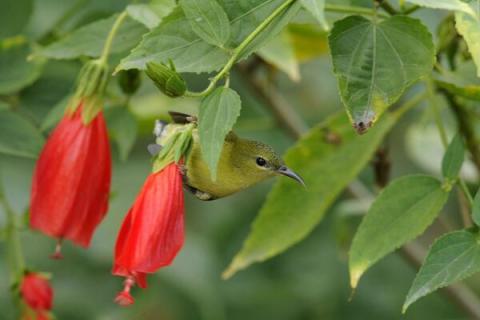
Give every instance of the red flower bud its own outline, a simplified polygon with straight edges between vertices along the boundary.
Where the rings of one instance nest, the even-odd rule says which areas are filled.
[[[47,313],[52,307],[53,295],[53,291],[46,277],[40,274],[31,272],[24,275],[20,287],[20,294],[24,303],[29,308],[37,315],[36,319],[48,319]],[[45,316],[42,318],[40,317]]]
[[[147,179],[135,202],[125,218],[117,239],[115,250],[115,260],[113,270],[113,274],[126,277],[125,288],[116,298],[116,302],[122,305],[127,305],[133,303],[133,299],[130,295],[130,289],[135,282],[142,288],[146,288],[146,274],[155,272],[160,268],[170,264],[184,243],[184,198],[182,186],[182,178],[180,170],[176,163],[170,163],[163,169],[150,175]]]
[[[88,123],[82,122],[82,104],[72,113],[67,113],[52,133],[42,151],[36,165],[32,185],[30,223],[31,227],[60,240],[66,238],[81,246],[88,247],[94,231],[107,212],[111,175],[111,157],[105,121],[101,111]],[[61,253],[57,250],[55,257],[61,257]]]

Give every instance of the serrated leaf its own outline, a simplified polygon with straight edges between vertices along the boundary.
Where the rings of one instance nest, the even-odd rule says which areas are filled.
[[[418,20],[403,16],[395,16],[377,23],[371,21],[359,16],[350,16],[335,23],[329,37],[329,41],[334,68],[338,83],[342,100],[348,114],[354,126],[359,133],[363,133],[376,121],[386,108],[398,100],[406,88],[422,77],[427,75],[431,72],[435,58],[432,37],[427,28]]]
[[[43,59],[36,59],[32,61],[27,61],[27,58],[31,51],[30,45],[20,38],[18,42],[10,43],[0,42],[0,94],[4,94],[13,93],[33,83],[41,74],[44,63]]]
[[[442,173],[444,178],[451,179],[456,179],[463,163],[465,150],[464,144],[461,136],[457,134],[452,140],[449,145],[446,151],[442,161]]]
[[[155,27],[160,23],[162,18],[166,16],[173,10],[176,5],[174,0],[163,0],[159,1],[155,1],[151,3],[147,4],[132,4],[127,6],[126,10],[130,17],[146,26],[147,28],[151,29]]]
[[[302,0],[302,4],[315,18],[322,26],[325,30],[329,30],[329,26],[326,20],[324,12],[325,4],[325,0]]]
[[[49,45],[40,50],[35,54],[55,59],[73,59],[80,56],[99,57],[101,53],[108,35],[118,15],[117,14],[105,19],[95,21],[76,30],[60,40]],[[130,49],[138,43],[142,35],[148,31],[144,26],[131,18],[127,17],[118,30],[113,42],[110,52],[113,54],[122,52]]]
[[[355,236],[349,254],[349,261],[350,279],[352,288],[356,287],[360,278],[366,270],[386,255],[423,233],[426,228],[431,224],[447,200],[449,192],[443,189],[440,181],[433,177],[422,175],[412,175],[399,178],[387,186],[376,199],[363,219]]]
[[[130,111],[125,107],[116,107],[105,110],[105,116],[107,123],[108,130],[110,135],[117,145],[121,161],[126,161],[131,150],[136,140],[138,127],[136,119]]]
[[[458,32],[464,39],[467,44],[469,52],[470,52],[477,68],[477,76],[480,76],[480,18],[475,15],[473,16],[464,12],[455,12],[455,18],[456,28]]]
[[[30,18],[31,14],[33,10],[33,0],[2,0],[2,8],[0,11],[0,39],[15,36],[21,33],[28,22]]]
[[[409,2],[420,6],[425,7],[436,9],[440,9],[463,12],[473,16],[475,16],[475,13],[470,6],[466,3],[460,0],[406,0]]]
[[[212,45],[204,41],[195,33],[181,8],[177,7],[171,14],[164,18],[160,25],[144,36],[140,44],[117,66],[116,71],[135,68],[144,69],[147,62],[167,63],[170,58],[174,63],[178,72],[212,72],[222,67],[229,60],[229,52],[221,48]],[[279,6],[284,2],[280,0],[253,0],[245,2],[223,0],[218,2],[227,14],[230,22],[231,37],[226,46],[232,48],[237,46],[263,21]],[[244,58],[277,35],[298,11],[299,2],[292,5],[281,15],[276,19],[259,35],[253,41],[242,53],[241,58]]]
[[[240,113],[241,105],[241,101],[239,95],[231,88],[220,87],[204,98],[200,106],[199,119],[199,134],[202,156],[208,165],[213,180],[216,179],[218,161],[220,156],[226,135],[231,131]]]
[[[44,139],[39,130],[29,122],[13,112],[6,110],[0,110],[0,153],[11,155],[31,158],[35,158],[38,154],[44,142]]]
[[[365,135],[361,136],[355,134],[351,129],[348,118],[343,112],[331,117],[321,124],[312,129],[286,153],[284,158],[286,163],[303,177],[307,188],[303,188],[289,179],[278,179],[268,196],[262,208],[252,224],[251,230],[240,251],[236,255],[223,275],[227,278],[256,262],[260,262],[279,254],[306,237],[323,218],[327,210],[347,185],[355,178],[368,162],[384,137],[396,121],[396,117],[390,114],[385,115],[378,125]]]
[[[464,230],[449,233],[437,239],[430,249],[427,256],[414,281],[409,291],[403,306],[403,313],[414,302],[420,298],[440,288],[444,287],[468,277],[475,273],[480,271],[480,248],[479,235],[470,231]]]
[[[294,50],[290,42],[289,33],[283,32],[276,37],[270,41],[258,51],[258,55],[267,62],[284,72],[289,76],[291,80],[296,81],[300,80],[299,66],[296,58]]]
[[[180,3],[184,13],[188,20],[193,30],[201,39],[210,44],[221,47],[230,39],[230,23],[227,14],[223,9],[216,1],[206,0],[181,0]]]

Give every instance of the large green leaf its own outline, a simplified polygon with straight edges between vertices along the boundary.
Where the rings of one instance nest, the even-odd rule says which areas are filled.
[[[239,95],[232,89],[223,87],[219,87],[205,98],[200,105],[199,120],[199,133],[202,156],[209,167],[213,180],[216,179],[218,161],[220,156],[226,135],[231,131],[240,113],[241,107],[241,101]]]
[[[394,181],[383,190],[374,202],[363,220],[354,238],[349,255],[349,266],[352,289],[356,287],[360,278],[367,269],[383,257],[397,248],[421,234],[433,221],[447,200],[449,192],[442,188],[442,183],[434,177],[422,175],[413,175],[400,178]]]
[[[192,29],[201,39],[210,44],[221,47],[230,39],[230,23],[226,13],[220,5],[216,1],[206,0],[181,0],[180,3],[185,15],[190,23]]]
[[[28,22],[30,18],[32,12],[33,6],[33,0],[2,0],[1,4],[0,17],[0,39],[9,37],[17,35],[21,33]]]
[[[203,41],[193,30],[181,7],[177,7],[170,15],[164,18],[160,25],[144,36],[141,43],[132,51],[130,55],[123,59],[116,70],[130,69],[135,68],[144,69],[147,62],[152,61],[159,63],[166,63],[171,58],[179,72],[212,72],[222,67],[228,61],[229,52]],[[263,21],[279,6],[284,2],[280,0],[252,0],[247,2],[222,0],[218,2],[226,12],[230,22],[231,37],[226,46],[232,48],[237,46]],[[298,11],[299,4],[295,3],[291,6],[267,28],[259,35],[252,42],[242,53],[242,58],[256,50],[279,33],[282,29]]]
[[[148,28],[151,29],[159,25],[161,19],[169,14],[173,9],[176,5],[174,0],[161,0],[153,3],[145,4],[132,4],[127,6],[126,10],[130,17],[135,20],[143,24]]]
[[[322,124],[312,129],[286,153],[284,158],[289,167],[294,168],[304,179],[307,187],[303,188],[289,179],[279,179],[268,196],[260,212],[253,223],[252,228],[240,252],[236,255],[228,268],[224,273],[224,277],[229,277],[238,271],[247,267],[253,263],[263,261],[284,251],[307,236],[312,230],[323,218],[327,210],[342,191],[358,174],[368,162],[385,135],[390,130],[396,119],[392,114],[386,114],[376,127],[363,136],[356,135],[351,129],[348,117],[342,113],[329,118]]]
[[[360,134],[365,132],[387,107],[397,101],[406,88],[423,76],[431,72],[434,61],[434,48],[431,35],[426,27],[418,20],[403,16],[395,16],[377,23],[371,21],[359,16],[351,16],[335,23],[329,37],[329,41],[334,68],[334,72],[337,78],[342,100],[354,126]]]
[[[15,92],[33,83],[41,74],[44,63],[43,59],[36,59],[31,61],[27,61],[27,57],[31,52],[30,45],[20,38],[18,42],[6,43],[6,41],[0,43],[0,94],[6,94]]]
[[[303,7],[305,7],[315,18],[322,26],[325,30],[329,30],[329,26],[326,20],[324,12],[325,2],[325,0],[302,0]]]
[[[449,233],[436,240],[432,246],[407,295],[403,308],[403,313],[414,302],[420,298],[440,288],[444,287],[468,277],[475,273],[480,271],[480,251],[479,234],[464,230]]]
[[[108,18],[93,22],[76,30],[62,39],[47,46],[35,54],[56,59],[73,59],[82,56],[98,57],[101,53],[107,37],[118,15],[114,15]],[[119,53],[130,49],[138,43],[142,35],[148,31],[145,26],[129,17],[127,17],[120,27],[114,39],[110,53]]]
[[[480,18],[477,14],[473,16],[464,12],[455,12],[455,19],[456,27],[458,31],[463,37],[466,43],[474,61],[476,65],[477,69],[477,76],[480,76]]]
[[[469,5],[461,0],[406,0],[409,2],[420,6],[432,8],[437,9],[443,9],[447,10],[464,12],[474,16],[476,14]]]
[[[29,122],[13,112],[6,110],[0,110],[0,153],[31,158],[35,158],[39,152],[43,144],[44,140],[39,130]]]

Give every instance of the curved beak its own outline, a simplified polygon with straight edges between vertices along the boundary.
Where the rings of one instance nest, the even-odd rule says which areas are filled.
[[[304,186],[305,188],[306,186],[303,179],[297,174],[286,166],[281,166],[281,167],[277,169],[277,173],[291,178],[293,179]]]

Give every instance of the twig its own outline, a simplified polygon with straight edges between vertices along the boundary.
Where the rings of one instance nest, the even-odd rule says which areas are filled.
[[[297,113],[286,101],[278,90],[272,85],[267,86],[262,82],[255,78],[251,69],[250,75],[247,68],[241,68],[240,73],[256,94],[264,99],[266,105],[272,112],[275,116],[279,124],[289,133],[291,137],[297,139],[302,136],[308,126],[305,122],[300,124],[301,119],[298,115],[292,116]],[[445,293],[450,299],[470,317],[474,319],[480,319],[480,300],[477,296],[474,291],[467,286],[460,283],[459,284],[451,285],[442,289],[441,292]],[[418,243],[413,242],[402,246],[401,251],[402,255],[411,265],[417,269],[422,265],[426,252]],[[347,190],[357,198],[373,200],[373,195],[364,184],[357,180],[354,180]],[[279,107],[278,101],[282,101]],[[274,97],[277,99],[270,99]]]

